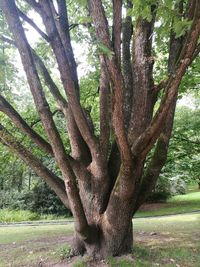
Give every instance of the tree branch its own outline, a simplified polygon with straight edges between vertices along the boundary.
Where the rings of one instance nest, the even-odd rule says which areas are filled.
[[[156,14],[156,5],[150,6],[151,10],[152,19],[150,22],[145,19],[139,17],[136,23],[135,29],[133,37],[132,57],[133,85],[133,98],[131,116],[128,132],[129,142],[133,143],[136,138],[144,131],[149,124],[152,118],[153,114],[154,101],[153,100],[152,89],[154,85],[153,76],[153,68],[154,60],[152,56],[152,46],[153,32]]]
[[[47,35],[41,30],[40,29],[34,22],[32,19],[31,19],[18,8],[18,10],[17,8],[19,14],[21,18],[34,28],[48,43],[49,41],[49,39]]]
[[[100,87],[100,145],[101,151],[105,160],[107,159],[109,146],[110,130],[110,124],[111,110],[110,87],[108,73],[106,65],[103,57],[101,56],[100,55],[101,67]]]
[[[181,53],[180,59],[178,60],[178,64],[174,72],[171,76],[168,83],[164,97],[161,102],[161,104],[152,121],[148,128],[140,136],[135,142],[132,147],[133,153],[137,154],[143,151],[149,151],[153,145],[160,134],[166,118],[168,112],[173,102],[177,95],[179,86],[183,76],[186,72],[187,68],[191,63],[191,58],[196,48],[198,40],[200,33],[200,2],[197,0],[196,5],[195,18],[194,18],[191,29],[188,35]]]
[[[51,76],[49,73],[49,72],[41,59],[32,48],[32,51],[35,63],[36,63],[40,70],[45,82],[53,96],[61,110],[64,112],[65,109],[68,109],[68,104],[64,97],[61,94],[57,86],[51,77]]]
[[[167,86],[169,79],[163,79],[165,80],[161,80],[159,84],[155,85],[154,84],[153,90],[153,94],[157,94],[156,95],[163,89]]]
[[[74,85],[77,93],[78,98],[80,96],[79,87],[78,77],[77,72],[77,67],[74,56],[73,50],[71,44],[70,35],[69,30],[70,32],[70,27],[68,19],[68,15],[66,1],[64,0],[57,0],[58,10],[58,15],[59,19],[54,19],[55,22],[63,45],[65,49],[67,60],[68,58],[69,66],[71,71],[72,79],[74,81]],[[50,2],[52,11],[54,13],[56,13],[55,8],[52,2]]]
[[[200,52],[200,45],[199,43],[195,51],[194,52],[194,53],[191,60],[194,61],[199,54]]]
[[[178,38],[176,38],[176,35],[174,31],[172,30],[171,30],[169,46],[169,50],[168,67],[168,71],[170,74],[174,72],[177,63],[177,59],[178,61],[182,49],[184,44],[184,36],[182,36]],[[183,2],[182,0],[177,3],[176,3],[175,7],[177,11],[178,14],[183,14]],[[175,21],[172,21],[172,27],[174,22]]]
[[[109,73],[111,77],[112,84],[113,90],[113,118],[112,116],[113,123],[113,127],[115,131],[116,138],[119,148],[123,164],[127,165],[131,165],[132,160],[131,153],[128,142],[126,134],[124,122],[123,101],[123,95],[124,87],[123,78],[120,67],[117,63],[117,60],[114,54],[110,59],[108,55],[104,55]],[[107,20],[105,16],[105,12],[101,1],[98,0],[89,1],[91,15],[96,31],[97,37],[101,43],[107,47],[112,53],[113,51],[110,39]]]
[[[166,162],[167,158],[167,154],[173,126],[174,116],[176,104],[176,99],[175,99],[168,113],[164,128],[157,142],[155,150],[147,169],[146,172],[142,178],[141,183],[140,190],[138,190],[138,193],[136,198],[135,199],[136,203],[135,206],[133,214],[134,213],[138,210],[138,209],[145,201],[151,193],[156,183],[162,169]]]
[[[72,151],[72,157],[79,160],[82,159],[87,165],[91,161],[90,156],[90,152],[89,154],[88,148],[81,135],[78,129],[74,120],[73,115],[69,109],[68,103],[67,102],[61,94],[60,95],[59,89],[52,79],[50,74],[46,67],[41,59],[31,47],[30,48],[33,54],[35,62],[38,66],[40,70],[45,82],[57,103],[64,115],[67,122],[67,127],[71,145]],[[16,46],[15,42],[7,37],[1,36],[0,38],[5,42],[6,42],[12,45]],[[42,120],[40,119],[36,121],[36,123]],[[54,114],[53,112],[52,117]],[[31,127],[33,126],[32,124]]]
[[[26,2],[31,6],[32,6],[37,12],[39,8],[40,10],[40,5],[37,1],[36,3],[36,0],[25,0],[25,2]]]
[[[43,19],[44,24],[46,28],[47,33],[50,39],[50,43],[51,45],[57,60],[59,69],[61,76],[62,81],[68,100],[69,105],[73,113],[74,118],[81,134],[84,140],[90,149],[93,159],[97,160],[100,155],[98,152],[98,146],[96,142],[96,138],[91,131],[86,119],[78,97],[74,81],[70,69],[69,62],[66,56],[66,53],[61,40],[54,21],[53,18],[52,11],[50,6],[49,1],[45,1],[41,0],[40,3],[42,6],[42,10],[40,13]]]
[[[76,229],[81,235],[85,235],[88,230],[88,225],[78,191],[76,183],[76,178],[71,167],[63,145],[62,141],[55,125],[47,102],[45,98],[39,78],[36,69],[31,51],[22,27],[18,14],[14,0],[9,1],[4,0],[0,2],[0,6],[2,9],[7,19],[10,28],[13,33],[21,58],[26,74],[27,78],[35,103],[37,109],[40,116],[46,132],[51,143],[55,158],[61,170],[65,183],[67,193],[71,209],[74,216],[76,220]]]
[[[37,120],[33,121],[30,125],[31,129],[33,127],[40,122],[41,122],[41,120],[39,117]],[[53,116],[59,112],[62,112],[58,109],[56,110],[53,112],[52,111],[52,116]]]
[[[133,27],[132,20],[131,16],[127,15],[123,23],[122,30],[122,69],[124,80],[125,87],[124,100],[125,98],[124,104],[125,122],[126,130],[127,130],[129,125],[131,114],[133,98],[133,76],[132,71],[131,56],[130,49],[131,39],[133,32]],[[131,1],[127,0],[127,14],[130,7],[131,9],[133,5]]]
[[[112,0],[113,4],[113,26],[112,39],[113,45],[117,60],[117,61],[120,66],[121,58],[121,37],[122,19],[122,0]]]
[[[46,141],[29,126],[19,114],[6,100],[1,94],[0,97],[0,111],[1,111],[7,115],[12,121],[15,125],[15,126],[21,130],[31,138],[31,140],[35,143],[43,150],[47,153],[53,156],[54,156],[53,153],[52,149],[49,143]]]
[[[0,124],[0,141],[2,144],[6,144],[10,149],[17,153],[20,158],[27,163],[27,165],[31,167],[35,172],[38,176],[42,177],[47,183],[55,192],[59,197],[62,201],[65,206],[70,209],[68,198],[65,189],[64,182],[47,168],[29,151],[21,144],[21,142],[16,141],[14,137]]]

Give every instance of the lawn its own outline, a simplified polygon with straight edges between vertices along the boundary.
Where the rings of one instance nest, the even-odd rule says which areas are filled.
[[[140,267],[145,266],[188,267],[199,267],[200,257],[200,214],[189,214],[185,215],[176,215],[167,217],[153,218],[136,218],[133,220],[134,226],[134,249],[133,254],[126,257],[114,258],[109,258],[101,262],[101,266],[129,267],[130,266]],[[74,262],[70,261],[70,264],[67,260],[61,262],[64,256],[69,254],[69,246],[72,241],[73,224],[66,225],[48,225],[46,226],[0,227],[0,256],[1,260],[0,267],[14,266],[12,267],[33,266],[53,266],[56,262],[60,263],[54,266],[70,266],[79,267],[90,266],[87,259],[75,258]]]
[[[0,267],[10,267],[49,266],[62,267],[72,266],[77,267],[96,266],[127,267],[131,266],[140,267],[144,266],[148,267],[155,266],[178,267],[200,267],[200,213],[184,214],[155,217],[146,217],[149,216],[171,214],[200,210],[200,192],[195,190],[190,190],[189,194],[176,196],[168,200],[167,203],[149,204],[144,205],[140,211],[138,212],[133,220],[134,230],[134,249],[132,254],[125,257],[113,258],[109,258],[102,262],[89,265],[89,258],[76,258],[72,260],[66,259],[62,261],[65,257],[70,254],[70,248],[73,238],[73,223],[64,225],[15,226],[0,226]],[[2,217],[12,221],[16,218],[20,218],[23,214],[14,213],[7,211],[1,211]],[[31,216],[33,215],[28,213],[23,213],[24,218]]]
[[[135,214],[135,217],[152,216],[156,216],[169,214],[186,213],[184,212],[200,211],[200,191],[196,192],[190,192],[184,195],[178,195],[171,198],[165,203],[153,203],[143,205],[139,211]]]

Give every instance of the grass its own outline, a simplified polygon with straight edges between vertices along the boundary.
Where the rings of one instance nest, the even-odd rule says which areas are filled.
[[[28,210],[14,210],[4,209],[0,209],[0,223],[4,223],[19,222],[29,221],[33,221],[54,220],[62,220],[71,219],[68,217],[63,216],[59,216],[52,214],[43,214],[41,215],[37,213],[32,212]]]
[[[183,195],[178,195],[171,198],[165,203],[158,205],[158,207],[154,210],[151,209],[151,204],[149,204],[149,210],[143,211],[144,210],[139,210],[135,215],[135,217],[151,216],[155,216],[171,214],[183,213],[188,212],[200,210],[200,191],[196,192],[191,192],[187,194]]]
[[[184,267],[199,267],[200,257],[200,214],[185,214],[180,215],[156,218],[138,218],[133,220],[134,230],[134,247],[133,254],[126,257],[113,258],[109,258],[104,261],[104,266],[117,267],[130,267],[128,266],[140,267],[144,266],[149,267],[154,266],[175,267],[179,266]],[[8,226],[10,227],[0,227],[0,267],[5,267],[9,266],[20,267],[24,266],[28,267],[33,265],[38,266],[39,262],[50,262],[50,266],[66,257],[70,256],[70,251],[69,240],[73,231],[73,224],[67,225],[52,225],[32,227],[33,226],[19,227]],[[88,267],[88,259],[77,258],[72,266],[77,267]]]
[[[15,210],[1,209],[0,212],[0,222],[15,222],[28,221],[32,221],[37,220],[41,217],[36,213],[34,213],[30,211],[26,210]]]
[[[33,241],[38,239],[39,238],[47,238],[50,236],[61,236],[65,234],[69,234],[73,232],[73,224],[69,224],[71,225],[53,225],[33,226],[25,226],[15,227],[11,226],[5,227],[0,227],[0,245],[3,244],[15,244],[31,240]]]
[[[73,233],[74,227],[73,223],[68,225],[48,225],[36,227],[31,226],[19,227],[15,227],[11,226],[7,227],[0,227],[0,267],[13,266],[13,267],[18,266],[20,267],[25,266],[29,266],[31,262],[35,263],[38,267],[38,263],[52,258],[57,261],[59,261],[61,257],[65,252],[65,256],[69,249],[64,238],[66,238]]]
[[[181,215],[171,216],[167,217],[149,218],[138,218],[133,220],[134,228],[134,230],[138,231],[141,229],[148,232],[152,231],[159,232],[168,232],[173,233],[185,231],[189,232],[193,232],[195,231],[200,234],[200,214],[183,214]]]
[[[133,254],[127,257],[109,258],[104,261],[102,266],[119,267],[130,267],[128,266],[141,267],[161,266],[168,267],[200,267],[200,214],[195,213],[191,214],[174,215],[166,217],[144,218],[133,218],[134,232],[134,247]],[[39,266],[40,262],[50,264],[46,266],[52,266],[55,262],[59,262],[65,258],[69,257],[71,252],[70,244],[74,227],[72,223],[67,225],[50,225],[14,227],[15,226],[0,227],[0,267],[4,267],[11,266],[15,267],[30,266]],[[191,188],[188,194],[173,197],[165,204],[159,205],[155,210],[151,210],[151,204],[148,211],[139,211],[135,216],[149,216],[187,212],[200,209],[200,191],[197,192],[195,188]],[[37,218],[37,214],[21,211],[16,212],[5,210],[0,210],[0,221],[22,221],[33,220]],[[75,262],[69,266],[80,267],[85,267],[90,266],[88,258],[77,258]],[[46,218],[51,220],[51,217]]]

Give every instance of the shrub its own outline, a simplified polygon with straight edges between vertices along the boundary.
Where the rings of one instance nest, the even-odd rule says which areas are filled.
[[[30,195],[29,208],[32,211],[37,212],[40,214],[53,214],[66,215],[70,215],[69,211],[64,205],[55,193],[48,187],[46,183],[42,182],[39,182],[33,189]]]
[[[169,197],[180,194],[185,194],[186,192],[186,184],[182,177],[179,175],[176,176],[171,178],[166,177],[162,175],[160,175],[155,188],[152,192],[152,193],[148,199],[148,201],[155,202],[166,201]]]
[[[27,209],[27,193],[21,192],[19,192],[15,190],[11,191],[7,191],[1,190],[0,193],[0,209],[12,209],[14,210],[19,209],[23,210]]]
[[[16,191],[5,191],[1,190],[0,193],[0,209],[21,210],[28,210],[41,214],[52,214],[63,215],[67,216],[71,215],[69,211],[63,204],[61,201],[52,190],[48,187],[46,183],[42,182],[41,182],[37,184],[36,184],[34,188],[30,191],[24,191],[20,192]]]
[[[170,180],[169,178],[171,187],[170,189],[172,197],[174,195],[181,194],[185,194],[186,192],[186,184],[184,180],[183,180],[181,175],[177,175],[179,176],[172,177]]]

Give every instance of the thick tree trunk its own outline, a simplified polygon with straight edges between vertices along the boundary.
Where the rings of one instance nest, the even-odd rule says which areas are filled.
[[[123,231],[124,222],[122,217],[121,220],[122,225],[118,225],[118,228],[112,227],[111,231],[106,228],[103,220],[100,224],[93,226],[93,230],[90,234],[88,239],[84,240],[79,237],[78,233],[75,233],[74,237],[73,248],[74,254],[82,255],[86,253],[88,255],[95,259],[101,259],[105,258],[109,256],[117,256],[125,254],[131,253],[133,245],[132,220],[126,222],[127,227],[128,231]]]

